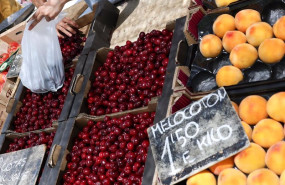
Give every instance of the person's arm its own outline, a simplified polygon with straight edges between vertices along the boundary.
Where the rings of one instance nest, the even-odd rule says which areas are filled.
[[[43,17],[45,17],[47,21],[53,20],[61,11],[63,8],[64,4],[65,4],[70,0],[50,0],[46,2],[41,6],[37,9],[36,13],[32,16],[31,20],[34,22],[30,25],[29,30],[31,30],[40,22]]]

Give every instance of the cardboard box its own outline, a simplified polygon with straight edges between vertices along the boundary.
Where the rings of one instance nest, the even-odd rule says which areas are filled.
[[[203,17],[205,14],[206,16],[206,12],[202,6],[194,6],[189,9],[185,23],[183,31],[188,44],[190,47],[190,45],[198,43],[198,24]]]
[[[0,94],[0,103],[4,105],[4,106],[8,106],[9,102],[11,103],[10,100],[12,98],[14,98],[15,93],[17,90],[20,80],[19,78],[15,78],[13,79],[7,79],[5,83],[4,84],[4,85]]]
[[[8,115],[8,113],[6,111],[6,106],[1,103],[0,104],[0,132],[1,132],[4,125],[6,119]]]

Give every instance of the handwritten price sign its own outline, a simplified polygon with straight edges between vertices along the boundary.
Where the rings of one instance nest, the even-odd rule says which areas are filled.
[[[250,143],[241,124],[240,120],[233,107],[224,88],[221,88],[216,91],[193,103],[149,128],[148,133],[152,150],[160,179],[163,185],[167,185],[174,184],[183,180],[190,176],[203,170],[235,154],[248,147]]]
[[[0,185],[34,185],[36,182],[40,169],[46,149],[46,145],[39,145],[41,146],[37,146],[30,148],[0,155]]]

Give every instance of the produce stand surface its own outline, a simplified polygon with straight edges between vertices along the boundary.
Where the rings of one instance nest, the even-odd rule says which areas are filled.
[[[164,29],[165,23],[170,22],[178,18],[185,16],[187,14],[189,3],[190,5],[190,0],[158,0],[154,1],[144,0],[136,1],[138,0],[131,0],[118,7],[121,10],[119,19],[118,20],[117,27],[113,34],[111,42],[111,49],[116,45],[125,45],[126,39],[132,41],[136,39],[138,34],[142,31],[147,33],[154,29],[160,30]]]

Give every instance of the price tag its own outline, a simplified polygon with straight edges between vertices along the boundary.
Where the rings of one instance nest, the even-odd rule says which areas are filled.
[[[156,166],[158,167],[158,174],[163,185],[168,185],[177,183],[227,158],[232,156],[248,147],[250,143],[243,128],[240,120],[234,109],[224,88],[220,88],[214,92],[191,104],[185,108],[179,111],[149,128],[148,129],[148,133],[153,154]]]
[[[13,152],[0,155],[0,184],[3,185],[32,185],[36,184],[36,183],[41,166],[44,156],[46,150],[46,146],[44,145],[40,145],[34,147]]]

